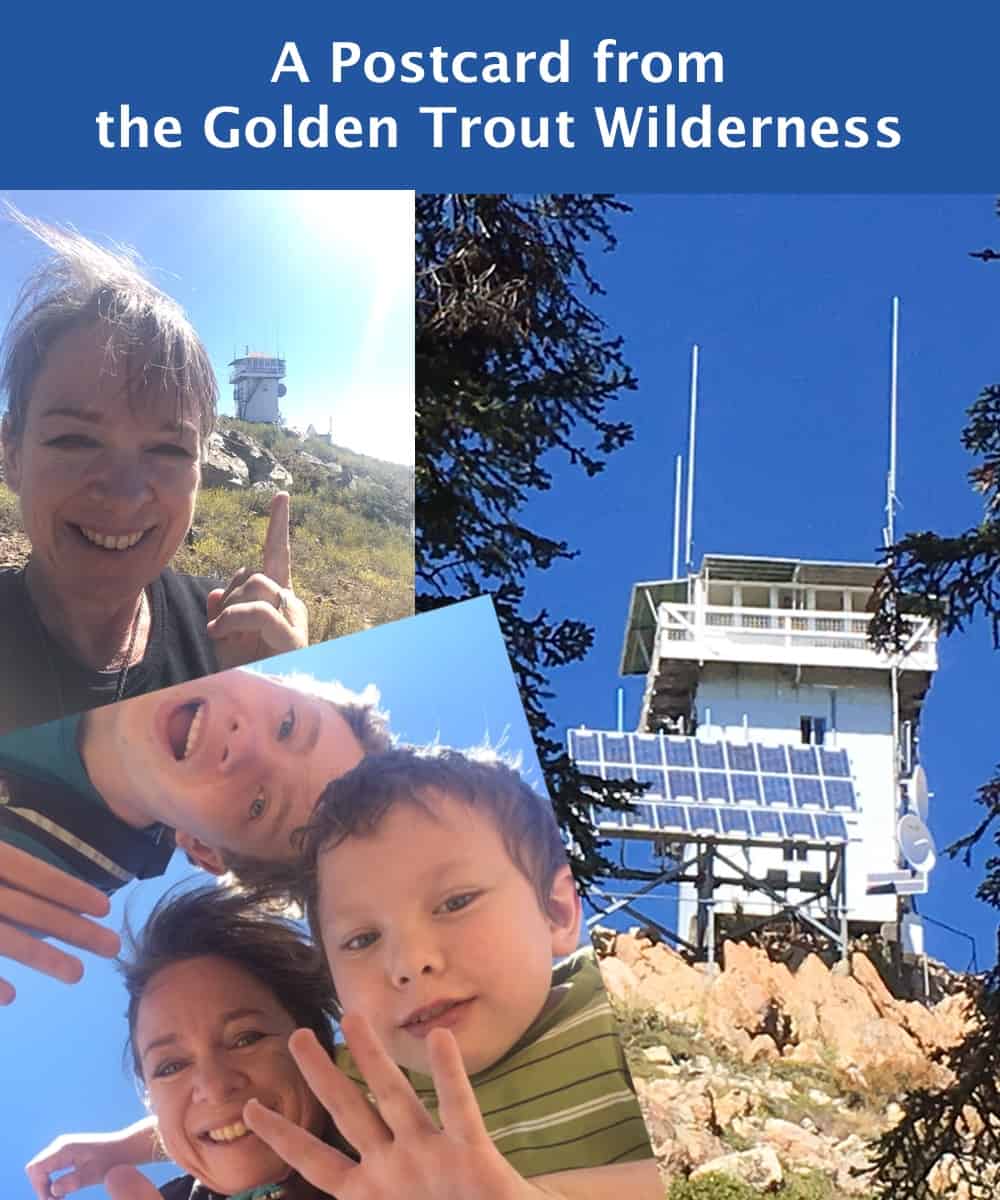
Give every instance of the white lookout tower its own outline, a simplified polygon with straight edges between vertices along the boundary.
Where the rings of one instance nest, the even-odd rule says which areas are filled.
[[[283,358],[252,352],[247,348],[246,354],[230,363],[235,415],[240,420],[265,423],[280,424],[282,420],[278,401],[286,395],[287,389],[282,381],[286,372],[286,364]]]
[[[904,651],[891,656],[873,649],[867,632],[882,568],[872,564],[706,554],[697,570],[692,563],[689,488],[686,572],[678,571],[680,478],[678,462],[673,578],[633,585],[621,660],[621,674],[646,677],[638,728],[626,733],[620,706],[617,731],[570,730],[568,752],[581,771],[610,780],[633,780],[648,786],[629,813],[596,807],[591,813],[599,834],[620,844],[615,878],[641,881],[640,897],[671,883],[678,888],[675,929],[658,925],[666,937],[713,961],[719,925],[747,930],[790,917],[846,952],[851,933],[874,932],[896,939],[905,958],[924,956],[923,931],[914,896],[925,891],[936,856],[927,826],[928,788],[919,759],[917,733],[921,707],[937,666],[936,630],[929,618],[910,616]],[[637,894],[605,891],[605,914],[622,909],[655,926],[659,924],[635,908]],[[890,476],[888,545],[892,542],[894,460]]]

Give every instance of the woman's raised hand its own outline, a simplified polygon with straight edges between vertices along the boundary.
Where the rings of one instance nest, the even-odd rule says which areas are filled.
[[[108,898],[97,889],[13,846],[0,842],[0,958],[8,958],[66,983],[76,983],[83,975],[83,965],[80,959],[40,939],[51,937],[108,958],[114,957],[119,951],[120,943],[117,933],[86,918],[106,916],[109,910]],[[0,1005],[10,1004],[15,999],[15,988],[0,977]]]
[[[434,1030],[427,1038],[431,1070],[438,1099],[441,1125],[435,1123],[396,1064],[390,1059],[364,1016],[345,1015],[342,1026],[355,1060],[376,1102],[374,1107],[354,1083],[333,1064],[310,1031],[297,1030],[288,1043],[302,1074],[345,1138],[358,1150],[361,1162],[355,1161],[253,1100],[247,1103],[243,1116],[248,1126],[311,1184],[341,1200],[392,1200],[405,1195],[411,1200],[519,1200],[553,1194],[526,1182],[503,1158],[488,1135],[457,1044],[449,1030]]]
[[[283,491],[273,496],[263,551],[262,570],[243,568],[236,573],[226,589],[214,589],[207,597],[208,632],[214,642],[220,669],[248,664],[275,654],[308,646],[308,614],[305,606],[292,590],[289,526],[290,496]]]

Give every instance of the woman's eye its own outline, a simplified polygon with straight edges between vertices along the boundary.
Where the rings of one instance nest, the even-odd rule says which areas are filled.
[[[343,943],[341,949],[348,951],[353,951],[367,949],[377,941],[379,935],[374,931],[366,931],[352,937]]]
[[[266,1036],[264,1033],[254,1030],[249,1030],[238,1035],[234,1040],[233,1044],[235,1048],[241,1048],[256,1044]]]
[[[278,733],[278,741],[287,740],[293,734],[296,724],[296,716],[293,708],[290,708],[279,726]]]
[[[170,1060],[159,1065],[153,1070],[153,1078],[167,1078],[176,1074],[183,1068],[184,1064],[181,1060]]]
[[[267,806],[267,799],[261,787],[251,804],[249,810],[249,816],[251,820],[259,819],[265,811]]]
[[[90,448],[94,447],[98,444],[95,439],[81,434],[64,434],[46,440],[44,445],[61,449]]]
[[[152,447],[151,452],[159,455],[189,459],[193,457],[190,451],[185,447],[181,445],[173,443],[163,443]]]
[[[450,897],[441,905],[441,909],[446,912],[456,912],[463,909],[473,902],[479,893],[469,892]]]

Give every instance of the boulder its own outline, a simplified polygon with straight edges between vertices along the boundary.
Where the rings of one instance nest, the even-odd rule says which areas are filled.
[[[240,488],[248,486],[250,482],[250,474],[247,464],[240,455],[227,448],[225,437],[222,433],[214,432],[207,438],[201,469],[202,484],[206,487]]]
[[[782,1167],[777,1154],[770,1146],[758,1146],[744,1151],[727,1154],[708,1162],[692,1171],[689,1178],[696,1179],[715,1174],[726,1176],[743,1182],[760,1192],[775,1191],[783,1181]]]

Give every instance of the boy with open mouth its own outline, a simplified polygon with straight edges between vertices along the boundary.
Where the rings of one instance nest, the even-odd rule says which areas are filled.
[[[176,845],[198,866],[216,874],[295,859],[292,832],[307,822],[316,798],[329,780],[354,767],[366,753],[390,744],[384,722],[370,699],[307,676],[276,678],[234,669],[0,738],[0,954],[71,983],[83,973],[79,959],[29,934],[30,929],[107,956],[117,953],[117,937],[86,919],[107,914],[106,896],[133,879],[162,875]],[[0,978],[0,1005],[14,1000],[13,988]]]

